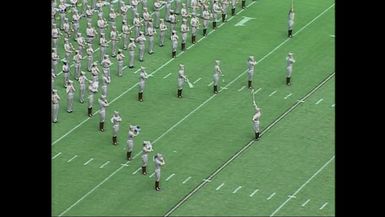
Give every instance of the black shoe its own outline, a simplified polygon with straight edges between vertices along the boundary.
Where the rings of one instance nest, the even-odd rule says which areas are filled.
[[[142,59],[138,61],[142,62],[145,60]]]
[[[129,68],[134,68],[134,66],[129,66]]]

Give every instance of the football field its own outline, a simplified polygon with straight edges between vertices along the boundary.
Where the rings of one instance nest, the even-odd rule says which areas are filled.
[[[185,52],[181,52],[179,43],[176,59],[171,58],[170,32],[166,33],[165,47],[159,47],[157,34],[155,38],[154,55],[145,54],[143,63],[138,61],[138,50],[135,55],[135,69],[128,68],[128,51],[124,50],[125,60],[123,77],[117,76],[117,59],[112,57],[111,78],[107,98],[110,104],[106,112],[105,132],[99,132],[98,102],[94,103],[94,117],[87,117],[87,103],[79,103],[79,83],[74,81],[76,90],[73,113],[66,113],[66,97],[62,72],[57,75],[54,86],[61,98],[58,122],[52,125],[52,216],[272,216],[335,216],[335,11],[335,0],[294,0],[295,17],[294,38],[287,38],[287,23],[291,0],[246,0],[246,8],[242,10],[238,1],[235,16],[229,14],[226,22],[218,22],[216,31],[210,24],[207,37],[202,37],[202,29],[198,30],[197,43],[192,45],[189,33]],[[251,119],[254,113],[250,91],[247,87],[247,59],[252,54],[257,62],[253,81],[255,102],[261,109],[261,138],[255,142]],[[154,165],[151,159],[156,153],[162,153],[167,164],[162,169],[159,193],[154,190]],[[183,91],[183,98],[176,98],[178,64],[185,64],[186,74],[195,87],[191,88],[186,84]],[[132,162],[126,160],[128,126],[140,125],[142,130],[135,140]],[[143,140],[151,140],[155,151],[149,154],[149,163],[146,176],[141,174],[141,152]],[[154,75],[146,81],[143,103],[137,100],[140,65],[146,67],[147,73]],[[122,117],[117,146],[112,145],[112,125],[110,121],[114,111],[119,111]],[[220,80],[220,93],[213,95],[212,78],[215,60],[220,60],[223,75]],[[293,51],[295,59],[291,86],[285,85],[286,67],[286,55]],[[95,61],[100,59],[98,40],[93,43]],[[60,58],[64,58],[63,37],[57,46]],[[86,57],[82,62],[82,70],[87,72],[86,76],[90,78]],[[85,36],[86,19],[82,18],[80,25],[81,32]],[[117,20],[117,30],[121,29],[121,16]],[[72,64],[70,79],[74,80],[74,68]],[[147,1],[151,12],[153,0]],[[93,22],[98,21],[95,13]],[[109,6],[104,8],[107,15]],[[111,56],[110,47],[106,52]],[[60,72],[62,63],[57,65]],[[117,2],[113,5],[118,10]]]

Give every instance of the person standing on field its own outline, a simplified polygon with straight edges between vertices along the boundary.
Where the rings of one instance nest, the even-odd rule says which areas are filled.
[[[112,125],[113,131],[113,138],[112,136],[113,145],[117,145],[117,137],[119,130],[120,123],[122,120],[118,111],[114,111],[114,114],[112,118],[111,117],[111,122],[113,126]]]
[[[161,167],[165,165],[165,161],[163,156],[161,154],[157,153],[154,157],[155,169],[155,189],[156,191],[160,191],[160,181]]]

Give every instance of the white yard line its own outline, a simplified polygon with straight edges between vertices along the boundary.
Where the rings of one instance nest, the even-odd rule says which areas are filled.
[[[319,209],[321,210],[329,203],[327,202],[323,204]]]
[[[186,51],[182,51],[175,56],[178,57],[184,53]]]
[[[301,206],[303,207],[307,205],[306,204],[312,199],[308,199],[308,200],[304,202]]]
[[[167,181],[171,179],[175,174],[174,172],[173,174],[172,174],[168,177],[167,177],[165,181]]]
[[[192,83],[195,84],[203,78],[199,78]]]
[[[148,177],[151,178],[153,177],[155,173],[154,172]]]
[[[112,177],[114,175],[121,170],[124,166],[122,166],[113,172],[101,182],[93,188],[78,200],[60,214],[59,216],[62,216],[83,200],[90,194],[93,192]],[[167,216],[170,214],[188,199],[193,194],[202,187],[205,183],[204,181],[203,183],[198,186],[191,192],[182,200],[177,204],[169,211],[164,215]],[[181,120],[174,125],[168,130],[159,137],[153,143],[162,137],[170,131],[185,119],[217,95],[213,95],[205,101]],[[259,63],[269,56],[279,48],[287,42],[290,40],[288,39],[287,39],[281,43],[272,50],[258,61],[257,64]],[[327,9],[311,21],[306,25],[297,31],[294,35],[298,34],[299,33],[309,25],[317,19],[334,5],[334,3],[332,6]],[[226,163],[223,165],[225,166],[235,158],[239,155],[239,153],[243,152],[244,148],[237,154],[235,155]],[[226,85],[230,85],[237,80],[245,73],[248,71],[246,69],[242,74],[235,78],[233,81]],[[221,169],[222,171],[223,166],[216,171],[212,176],[212,177],[216,175]],[[253,143],[251,143],[245,146],[246,148],[250,145]],[[166,65],[165,63],[164,65],[159,68],[158,69],[158,70]],[[170,62],[175,59],[171,59],[167,62]],[[260,134],[262,134],[267,131],[264,131]],[[284,116],[288,113],[286,113],[282,116]],[[273,123],[274,125],[277,121]],[[136,156],[140,154],[139,152]],[[61,139],[63,138],[65,137],[61,137]],[[155,73],[156,71],[152,72]],[[69,133],[65,134],[68,135]],[[59,141],[58,139],[56,142]]]
[[[194,46],[196,44],[191,44],[188,48],[187,46],[187,50],[188,50]],[[198,42],[199,42],[199,41],[198,40]]]
[[[237,193],[239,189],[240,190],[242,187],[242,186],[238,186],[232,193]]]
[[[268,95],[270,96],[274,95],[277,91],[276,89],[275,91],[274,91]]]
[[[90,158],[86,163],[83,164],[86,165],[92,161],[93,159],[94,158]]]
[[[238,92],[242,91],[245,87],[246,89],[246,86],[241,87],[239,90],[238,88]]]
[[[233,16],[229,18],[228,21],[230,21],[235,17]]]
[[[323,99],[323,98],[319,99],[315,104],[317,105],[324,100]]]
[[[167,75],[162,78],[164,79],[170,76],[171,74],[172,73],[168,73]]]
[[[139,168],[132,173],[133,175],[137,173],[141,168],[140,166]]]
[[[181,183],[184,184],[190,180],[192,178],[190,177],[187,178]]]
[[[218,190],[225,184],[223,183],[217,187],[216,190]]]
[[[275,192],[271,194],[267,199],[268,200],[270,200],[276,193]]]
[[[74,156],[70,159],[66,162],[70,162],[78,156],[76,155]]]
[[[63,153],[60,152],[53,157],[51,158],[54,159]]]
[[[294,194],[291,194],[294,196],[299,192],[317,175],[333,160],[334,160],[335,156],[333,154],[333,157],[329,160],[319,169],[298,189],[297,190]],[[289,198],[278,207],[270,216],[274,216],[282,207],[286,205],[286,203],[290,201],[291,197]]]
[[[109,161],[106,162],[98,168],[104,168],[104,166],[105,166],[109,163],[111,162]]]
[[[127,163],[129,162],[125,163],[127,164],[121,164],[121,166],[129,166]]]
[[[283,98],[286,99],[292,95],[292,93],[289,94],[285,97]]]
[[[199,39],[198,42],[202,41],[205,37],[203,37]]]
[[[213,81],[212,81],[206,86],[211,86],[213,83]]]
[[[258,189],[254,190],[249,196],[252,197],[255,196],[253,195],[259,191],[259,189]]]

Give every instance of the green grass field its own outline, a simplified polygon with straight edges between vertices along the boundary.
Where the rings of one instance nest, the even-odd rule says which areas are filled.
[[[334,39],[335,29],[334,0],[295,0],[296,21],[293,38],[287,39],[287,16],[292,0],[248,0],[246,9],[241,11],[239,2],[235,15],[223,24],[219,21],[217,30],[213,31],[210,25],[208,37],[202,38],[202,29],[197,37],[198,44],[192,45],[189,35],[185,52],[177,51],[177,59],[171,59],[171,41],[166,39],[165,47],[159,47],[157,36],[153,55],[146,54],[142,64],[136,59],[134,69],[125,68],[123,77],[118,77],[116,59],[112,59],[111,78],[108,99],[110,103],[105,119],[110,120],[115,109],[120,112],[122,119],[117,146],[112,146],[112,124],[107,120],[104,133],[98,131],[99,119],[97,102],[94,106],[95,117],[87,118],[87,104],[79,103],[79,87],[76,82],[74,113],[66,113],[66,98],[62,74],[57,77],[54,85],[62,99],[60,109],[58,123],[52,125],[52,216],[59,216],[217,216],[335,216],[335,183],[334,162],[335,100],[335,43]],[[155,151],[149,157],[158,152],[163,154],[167,163],[162,169],[160,193],[154,190],[153,163],[149,160],[148,175],[144,177],[138,170],[141,166],[140,152],[143,140],[152,140]],[[254,54],[257,63],[253,83],[256,101],[262,112],[261,122],[262,136],[259,141],[254,141],[251,120],[254,111],[249,90],[243,87],[247,85],[247,57]],[[185,86],[182,99],[176,98],[177,72],[179,63],[185,65],[187,75],[195,87],[191,89]],[[136,136],[132,162],[126,161],[126,147],[127,131],[130,124],[140,125],[142,129],[140,136]],[[211,81],[215,59],[220,59],[224,78],[220,85],[221,91],[218,95],[213,95]],[[145,65],[147,73],[155,75],[147,80],[144,95],[144,102],[137,102],[139,67]],[[291,86],[285,86],[286,55],[289,51],[295,52],[295,62]],[[235,25],[245,17],[253,18],[240,27]],[[64,58],[63,39],[59,43],[59,56]],[[86,23],[83,18],[81,28],[84,36]],[[87,58],[82,63],[82,70],[86,72]],[[94,55],[95,61],[100,59],[98,50]],[[117,22],[119,31],[121,20],[120,16]],[[95,39],[94,49],[99,48]],[[71,80],[74,71],[71,66]]]

